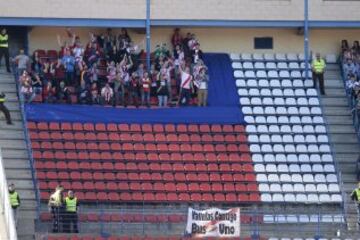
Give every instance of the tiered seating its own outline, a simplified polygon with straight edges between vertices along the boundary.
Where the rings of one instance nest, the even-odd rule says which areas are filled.
[[[74,189],[79,198],[86,201],[162,202],[166,201],[175,202],[258,202],[260,199],[254,170],[250,155],[244,125],[202,125],[168,124],[164,125],[156,124],[123,124],[61,123],[29,122],[28,126],[29,130],[42,199],[47,200],[51,191],[59,184],[63,185],[65,189]]]
[[[345,222],[344,217],[343,215],[320,215],[320,218],[319,215],[301,215],[289,214],[283,215],[277,214],[279,215],[264,215],[263,220],[264,223],[282,223],[286,224],[288,223],[292,224],[297,223],[316,223],[320,222],[325,223],[343,223]]]
[[[198,238],[183,237],[175,236],[159,236],[153,237],[147,236],[141,237],[143,236],[111,236],[106,238],[98,236],[98,237],[83,235],[85,236],[75,235],[71,236],[63,235],[51,235],[46,239],[51,240],[178,240],[187,239],[185,240],[200,239]],[[252,237],[243,237],[239,238],[226,238],[229,240],[250,240],[255,239]],[[211,240],[220,240],[220,238],[211,237],[207,237],[206,239]],[[260,240],[265,239],[260,237],[261,238],[255,238]]]
[[[334,165],[326,127],[322,114],[317,92],[312,86],[312,80],[305,79],[305,64],[303,55],[291,54],[231,54],[230,56],[233,61],[234,75],[238,89],[239,99],[247,123],[246,130],[248,134],[249,147],[254,165],[262,201],[267,202],[324,202],[337,203],[342,201],[338,182],[337,173]]]

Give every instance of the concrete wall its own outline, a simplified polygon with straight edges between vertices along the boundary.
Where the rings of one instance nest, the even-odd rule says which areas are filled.
[[[202,50],[209,52],[256,52],[253,47],[253,37],[273,37],[274,41],[274,49],[270,51],[262,50],[256,50],[259,52],[303,52],[303,36],[297,34],[295,29],[258,29],[212,28],[193,28],[189,29],[181,29],[182,33],[192,32],[195,33],[201,44]],[[338,53],[340,41],[347,38],[350,43],[355,40],[360,40],[360,30],[336,29],[317,29],[310,31],[310,46],[313,51],[320,52],[324,54],[329,53]],[[60,34],[65,39],[66,37],[65,28],[34,27],[29,34],[30,48],[31,51],[39,48],[44,49],[59,49],[55,35]],[[173,29],[169,28],[152,28],[152,49],[159,43],[167,43],[170,47],[170,40]],[[89,38],[89,31],[100,33],[105,31],[105,29],[77,28],[72,29],[79,35],[83,43],[87,42]],[[144,44],[145,37],[144,33],[140,33],[130,29],[129,33],[135,43],[140,44]],[[116,32],[115,28],[113,31]]]
[[[153,19],[181,19],[246,20],[303,20],[303,0],[151,0],[151,14]],[[36,0],[2,0],[0,3],[0,16],[5,17],[40,17],[63,18],[91,18],[114,19],[145,19],[146,0]],[[360,5],[360,1],[309,0],[310,10],[310,19],[315,20],[359,20]]]

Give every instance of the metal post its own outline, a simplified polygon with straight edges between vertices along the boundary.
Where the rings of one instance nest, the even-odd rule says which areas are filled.
[[[308,24],[309,18],[309,11],[308,0],[304,0],[304,50],[305,68],[305,79],[308,79],[309,75],[309,69],[308,65],[309,61],[309,22]]]
[[[151,25],[150,18],[150,14],[151,0],[146,0],[146,60],[147,70],[150,71],[151,63],[150,55],[151,51],[151,40],[150,23]]]

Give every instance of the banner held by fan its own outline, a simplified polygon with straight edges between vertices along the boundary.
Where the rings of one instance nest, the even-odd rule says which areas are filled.
[[[240,237],[240,208],[233,208],[226,210],[216,208],[212,208],[204,210],[197,210],[189,207],[187,221],[186,232],[193,237],[197,238],[214,237]]]

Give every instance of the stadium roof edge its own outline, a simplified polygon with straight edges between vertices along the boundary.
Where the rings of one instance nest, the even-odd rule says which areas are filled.
[[[15,25],[22,26],[61,26],[84,27],[118,27],[141,28],[146,28],[146,19],[100,19],[78,18],[46,18],[24,17],[0,17],[0,25],[15,26]],[[172,27],[176,26],[191,27],[231,27],[254,28],[287,28],[304,27],[304,21],[298,20],[289,21],[277,20],[268,20],[270,21],[262,20],[197,20],[155,19],[151,19],[151,26],[158,27]],[[335,28],[339,27],[344,28],[360,28],[360,21],[317,21],[309,20],[309,27],[314,28]]]

